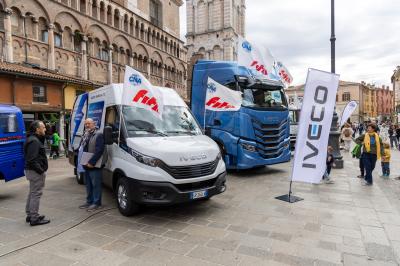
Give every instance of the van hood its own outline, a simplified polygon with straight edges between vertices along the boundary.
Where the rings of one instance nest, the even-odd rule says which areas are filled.
[[[151,137],[129,138],[126,140],[129,147],[145,155],[157,158],[161,160],[165,163],[171,166],[180,166],[201,164],[214,161],[220,152],[217,144],[210,138],[204,135],[200,135],[196,136],[182,136],[160,137]]]

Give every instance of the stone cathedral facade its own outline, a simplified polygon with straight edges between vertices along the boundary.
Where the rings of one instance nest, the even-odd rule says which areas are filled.
[[[245,0],[186,0],[187,24],[187,38],[188,58],[195,56],[207,59],[220,60],[237,60],[236,44],[238,36],[245,36]]]

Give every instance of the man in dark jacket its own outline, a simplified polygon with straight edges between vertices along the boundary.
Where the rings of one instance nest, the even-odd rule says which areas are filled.
[[[80,148],[83,149],[83,154],[80,163],[85,170],[85,183],[86,187],[87,195],[86,203],[78,207],[82,209],[86,209],[89,211],[93,211],[101,208],[102,184],[102,168],[104,164],[104,159],[103,155],[105,148],[104,139],[103,134],[99,131],[97,131],[95,122],[89,118],[85,120],[85,132],[80,145]],[[83,162],[84,159],[88,162]]]
[[[46,128],[43,122],[38,120],[31,123],[29,134],[24,145],[25,169],[25,174],[30,184],[29,192],[26,205],[26,222],[29,222],[31,226],[41,225],[49,223],[50,221],[38,213],[39,210],[40,200],[45,183],[46,173],[48,167],[48,163],[44,145]]]

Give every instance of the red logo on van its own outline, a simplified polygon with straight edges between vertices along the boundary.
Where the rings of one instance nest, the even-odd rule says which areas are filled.
[[[254,60],[251,64],[252,67],[255,67],[256,70],[264,75],[268,75],[268,72],[263,64],[259,64],[259,62]]]
[[[222,109],[229,109],[234,108],[236,107],[232,105],[227,102],[220,102],[220,97],[213,97],[205,104],[213,108]]]
[[[148,93],[148,90],[144,90],[145,89],[138,91],[138,92],[134,97],[132,101],[138,103],[140,103],[139,102],[148,106],[152,107],[151,109],[154,111],[159,112],[158,107],[157,99],[154,97],[149,97],[145,95]]]

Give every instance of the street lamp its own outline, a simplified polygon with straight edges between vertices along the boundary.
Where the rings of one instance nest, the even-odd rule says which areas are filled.
[[[333,155],[335,159],[335,168],[340,169],[344,168],[343,167],[343,158],[340,153],[339,138],[340,134],[337,124],[338,126],[338,116],[336,111],[336,107],[335,107],[329,137],[329,145],[333,147],[334,151],[333,150]],[[334,0],[331,0],[331,35],[330,39],[331,45],[331,73],[335,73],[335,43],[336,39],[335,34],[334,11]]]

